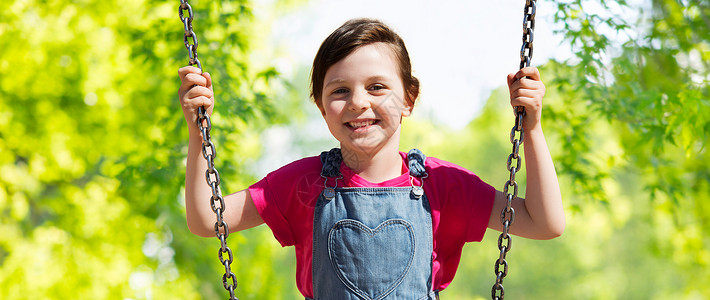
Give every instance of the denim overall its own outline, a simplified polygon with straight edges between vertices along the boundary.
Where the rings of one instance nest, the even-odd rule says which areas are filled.
[[[422,187],[414,185],[413,176],[422,179],[428,177],[424,167],[425,156],[417,149],[410,151],[407,156],[412,186],[404,187],[337,187],[338,181],[343,178],[339,170],[342,160],[340,149],[336,148],[321,154],[322,168],[321,176],[325,179],[325,188],[319,197],[314,212],[313,235],[313,253],[312,266],[314,299],[362,300],[401,299],[437,299],[438,291],[432,291],[432,221],[429,203]]]

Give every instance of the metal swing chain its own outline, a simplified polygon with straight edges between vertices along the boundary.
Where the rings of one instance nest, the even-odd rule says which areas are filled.
[[[218,252],[218,258],[226,270],[222,278],[223,287],[230,293],[230,300],[238,300],[235,295],[235,290],[237,286],[236,276],[231,270],[231,264],[234,259],[232,251],[228,246],[226,240],[229,235],[229,231],[227,223],[223,220],[223,215],[225,208],[225,203],[219,187],[221,180],[218,172],[214,165],[216,154],[216,149],[211,139],[210,133],[211,129],[211,120],[204,107],[198,107],[197,125],[202,135],[202,153],[208,165],[205,175],[206,181],[212,192],[211,200],[211,207],[216,216],[216,221],[214,227],[216,236],[220,241],[221,245]],[[188,51],[189,65],[197,65],[202,73],[202,66],[197,56],[197,50],[198,44],[196,35],[192,29],[193,13],[192,8],[187,0],[181,0],[179,8],[179,16],[184,25],[184,43]],[[227,258],[223,257],[226,252]],[[184,16],[187,11],[187,17]]]
[[[509,232],[509,228],[513,224],[515,217],[515,212],[512,206],[512,200],[517,197],[518,189],[518,185],[515,180],[515,176],[521,167],[522,158],[518,154],[520,146],[523,142],[524,137],[523,120],[525,113],[524,107],[519,106],[515,108],[515,124],[511,130],[510,135],[510,140],[513,146],[512,151],[507,160],[507,168],[510,173],[509,179],[505,184],[504,189],[507,199],[506,207],[501,212],[501,221],[503,225],[503,230],[498,239],[498,247],[500,251],[499,257],[495,263],[495,267],[496,281],[491,290],[491,296],[493,300],[504,300],[504,293],[503,280],[508,272],[508,264],[506,260],[506,256],[512,245],[512,241]],[[536,0],[526,0],[524,11],[522,46],[520,53],[521,60],[520,65],[520,69],[530,66],[533,53],[533,43],[535,22],[536,6]],[[519,132],[519,138],[516,138],[516,132]],[[512,193],[508,192],[512,186]],[[515,159],[515,166],[512,165]]]

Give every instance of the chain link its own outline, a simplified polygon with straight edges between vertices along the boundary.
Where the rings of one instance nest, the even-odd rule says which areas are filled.
[[[191,65],[196,65],[202,72],[202,66],[197,56],[198,41],[196,35],[193,30],[192,26],[192,22],[194,17],[192,8],[188,2],[188,0],[181,0],[179,8],[179,16],[184,25],[184,45],[188,51],[189,63]],[[185,18],[185,10],[189,14]]]
[[[503,300],[505,291],[503,285],[503,279],[508,275],[508,265],[506,257],[512,246],[512,241],[509,230],[515,219],[515,211],[512,206],[512,201],[517,197],[518,189],[518,185],[515,180],[516,173],[520,171],[522,159],[518,153],[520,146],[523,142],[524,137],[523,120],[525,113],[524,107],[515,107],[515,124],[511,130],[510,135],[510,141],[512,145],[512,151],[507,160],[507,168],[510,173],[509,180],[505,183],[504,190],[507,201],[506,206],[501,212],[501,222],[503,225],[503,230],[498,239],[499,257],[495,262],[495,266],[494,271],[496,275],[496,279],[495,283],[492,287],[491,296],[493,300]],[[520,69],[530,66],[533,53],[533,45],[536,9],[536,0],[526,0],[524,11],[522,45],[520,53],[521,60],[520,65]],[[509,192],[512,186],[512,193]]]
[[[236,279],[236,275],[231,271],[231,264],[234,259],[232,251],[228,246],[226,241],[229,234],[229,230],[227,224],[223,219],[223,215],[225,208],[225,203],[219,187],[221,180],[219,173],[214,165],[216,157],[216,148],[211,139],[210,133],[212,126],[210,117],[207,115],[204,107],[198,107],[197,125],[202,135],[202,154],[207,163],[207,169],[205,173],[205,179],[212,192],[210,199],[211,208],[216,216],[216,221],[214,227],[215,234],[220,242],[218,257],[225,270],[222,279],[223,286],[229,292],[230,300],[239,300],[235,295],[235,290],[238,284]],[[197,37],[192,28],[192,22],[194,17],[192,9],[187,0],[181,0],[179,8],[179,16],[184,25],[184,44],[188,51],[189,65],[196,65],[203,72],[201,63],[198,58],[197,52],[198,44]],[[227,258],[223,258],[226,252]]]

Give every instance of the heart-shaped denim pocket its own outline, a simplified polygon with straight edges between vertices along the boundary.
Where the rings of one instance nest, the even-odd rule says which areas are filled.
[[[412,264],[415,252],[415,237],[411,223],[401,219],[390,219],[380,224],[373,230],[358,220],[346,219],[337,222],[329,232],[328,244],[330,259],[337,275],[348,289],[366,299],[383,299],[397,288],[407,274]]]

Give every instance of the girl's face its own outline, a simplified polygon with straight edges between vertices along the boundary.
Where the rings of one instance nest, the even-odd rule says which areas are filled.
[[[405,99],[404,88],[399,73],[399,69],[393,54],[389,47],[381,43],[374,43],[357,49],[340,61],[333,65],[327,70],[324,81],[321,111],[331,133],[341,144],[341,149],[371,155],[388,145],[398,150],[401,118],[411,114],[412,108]]]

